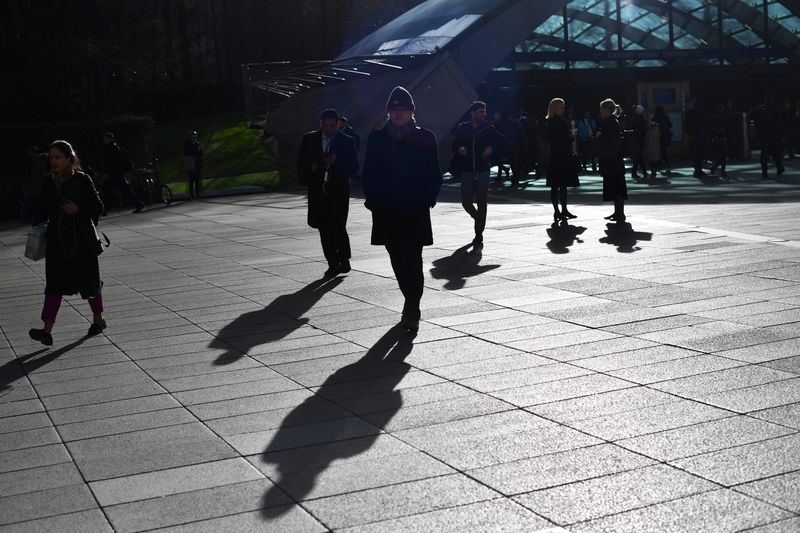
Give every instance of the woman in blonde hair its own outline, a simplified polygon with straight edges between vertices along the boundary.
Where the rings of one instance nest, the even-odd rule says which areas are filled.
[[[603,179],[603,201],[614,201],[614,213],[603,218],[610,220],[614,220],[618,222],[624,222],[626,218],[624,211],[624,202],[627,198],[627,189],[625,179],[625,167],[621,149],[622,145],[622,128],[617,118],[620,107],[611,99],[604,99],[600,105],[600,112],[601,122],[595,137],[594,149],[599,161],[600,173]]]
[[[550,188],[550,196],[554,211],[554,222],[577,217],[567,210],[567,187],[574,187],[579,185],[577,161],[572,151],[572,141],[569,124],[564,117],[565,111],[565,101],[560,98],[555,98],[550,101],[546,118],[546,132],[549,143],[549,152],[546,183]],[[559,212],[559,202],[562,206]]]
[[[80,293],[81,297],[88,300],[93,314],[93,321],[88,331],[89,336],[98,335],[106,326],[103,316],[102,284],[99,273],[98,255],[102,249],[97,237],[94,226],[103,210],[103,204],[90,177],[82,172],[78,156],[68,141],[58,140],[50,144],[49,155],[51,174],[44,182],[42,198],[34,224],[48,221],[45,266],[46,282],[44,303],[41,315],[44,325],[42,329],[34,328],[29,331],[30,337],[47,345],[53,345],[52,330],[63,296]]]

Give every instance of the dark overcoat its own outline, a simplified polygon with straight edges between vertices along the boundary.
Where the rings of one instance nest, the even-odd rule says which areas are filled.
[[[48,175],[44,181],[42,200],[34,224],[48,221],[45,263],[46,281],[45,294],[71,295],[78,293],[85,299],[95,297],[100,292],[102,285],[100,278],[97,248],[97,239],[94,226],[103,211],[103,204],[91,178],[83,172],[76,172],[70,179],[58,186],[52,176]],[[62,211],[62,204],[70,199],[79,209],[77,215],[68,215]]]
[[[403,243],[425,245],[433,244],[430,210],[435,204],[443,180],[438,158],[436,137],[431,131],[418,127],[396,142],[389,136],[388,124],[383,129],[372,132],[367,140],[365,161],[362,179],[367,208],[371,210],[373,221],[371,244],[376,245]]]
[[[617,118],[613,116],[609,116],[601,121],[595,140],[595,146],[598,156],[600,173],[603,179],[603,200],[612,201],[618,196],[627,199],[627,188],[625,180],[625,167],[622,152],[622,128]]]
[[[322,130],[318,130],[307,133],[303,136],[298,154],[297,165],[300,183],[308,187],[308,226],[318,228],[328,225],[341,225],[346,224],[349,208],[349,179],[358,173],[359,168],[358,158],[354,140],[341,132],[335,135],[328,148],[329,153],[336,155],[336,161],[328,170],[328,183],[323,187],[326,168],[323,159],[325,155],[322,150]]]
[[[572,150],[572,142],[569,125],[565,119],[557,115],[553,115],[546,123],[546,132],[549,144],[549,152],[546,184],[550,187],[573,187],[579,185],[577,161]]]

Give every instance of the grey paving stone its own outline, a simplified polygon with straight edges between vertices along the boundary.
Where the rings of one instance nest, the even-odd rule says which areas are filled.
[[[97,404],[49,410],[48,414],[57,425],[95,420],[173,408],[182,406],[175,399],[166,394],[159,394],[150,396],[112,401]]]
[[[659,345],[653,342],[633,337],[624,337],[616,336],[613,338],[585,343],[545,350],[537,350],[538,354],[555,360],[572,362],[604,355],[609,354],[622,353],[652,347],[658,347]]]
[[[759,385],[741,389],[732,390],[700,396],[696,399],[740,413],[744,413],[800,402],[800,378]]]
[[[726,486],[731,486],[785,473],[800,469],[800,434],[796,433],[791,435],[776,438],[683,459],[671,461],[673,465]]]
[[[766,525],[747,530],[750,533],[794,533],[800,529],[800,518],[791,518],[786,520],[782,520]]]
[[[45,413],[39,412],[24,414],[0,419],[0,436],[7,433],[42,428],[51,427],[52,425],[49,418]]]
[[[225,440],[238,452],[243,455],[251,455],[267,451],[277,451],[285,449],[340,440],[379,434],[380,429],[356,417],[349,417],[299,425],[285,426],[275,429],[225,436]]]
[[[796,356],[792,357],[789,357],[763,363],[761,363],[763,366],[797,374],[800,374],[800,356]]]
[[[428,370],[434,374],[452,380],[457,380],[506,372],[510,369],[522,370],[552,364],[553,360],[534,354],[519,352],[515,352],[511,354],[492,359],[437,367]]]
[[[768,409],[753,412],[748,415],[751,416],[796,429],[800,429],[800,403],[785,405]]]
[[[221,531],[252,532],[257,532],[266,530],[280,532],[284,531],[296,533],[316,533],[329,531],[304,510],[297,506],[273,507],[269,517],[265,517],[263,512],[259,511],[241,513],[177,526],[154,530],[159,533],[217,533]]]
[[[179,392],[200,389],[209,387],[267,380],[267,379],[281,377],[274,370],[261,366],[238,370],[232,369],[228,371],[169,379],[159,380],[160,385],[170,392]]]
[[[656,383],[651,385],[653,388],[685,397],[694,398],[714,393],[746,388],[766,383],[777,382],[794,378],[794,374],[771,369],[756,365],[730,368],[703,374]]]
[[[297,406],[312,397],[313,393],[305,388],[270,394],[259,395],[188,406],[187,409],[201,420],[209,420],[260,412]]]
[[[557,363],[525,369],[515,369],[510,371],[460,380],[463,385],[481,392],[492,392],[549,382],[563,380],[589,374],[590,371],[562,363]]]
[[[491,466],[468,471],[469,475],[508,496],[539,490],[599,477],[654,464],[654,461],[611,444],[600,444]]]
[[[0,474],[0,497],[43,491],[54,488],[83,484],[83,480],[74,464],[70,462],[66,462],[58,464],[9,472]]]
[[[616,442],[621,446],[661,461],[667,461],[769,439],[793,433],[791,429],[744,416],[734,416],[628,439],[624,439]]]
[[[554,335],[561,335],[584,330],[583,326],[578,325],[567,322],[557,321],[553,321],[498,331],[491,331],[483,333],[475,333],[474,336],[495,343],[505,343],[513,341],[532,339]]]
[[[88,484],[100,505],[104,506],[162,497],[173,494],[184,493],[264,478],[250,463],[241,458],[230,459],[168,469],[94,482]]]
[[[548,382],[530,386],[503,390],[491,393],[495,397],[521,407],[529,407],[534,405],[554,402],[616,390],[633,387],[632,383],[609,376],[597,374],[590,375]]]
[[[233,457],[235,453],[227,444],[199,423],[192,423],[95,438],[71,442],[67,444],[71,454],[87,481],[94,481],[156,470],[201,463]]]
[[[538,514],[560,525],[568,525],[619,513],[712,490],[718,487],[712,483],[665,465],[655,465],[543,490],[515,497],[515,500],[521,503]]]
[[[666,404],[661,404],[592,419],[580,420],[568,422],[570,426],[598,437],[609,440],[617,440],[675,428],[730,416],[729,412],[696,402],[688,400],[684,400]]]
[[[96,508],[97,504],[88,488],[83,483],[66,487],[61,487],[18,495],[8,496],[0,498],[0,524],[11,524],[17,522],[21,522]]]
[[[267,480],[256,480],[167,496],[106,507],[105,511],[115,530],[119,532],[139,531],[175,525],[271,507],[290,503],[283,494],[275,490],[273,485]]]
[[[623,379],[642,384],[649,384],[693,375],[702,374],[743,365],[740,361],[704,354],[681,359],[665,361],[617,370],[608,370],[609,374]]]
[[[468,396],[416,405],[407,406],[402,397],[403,405],[397,409],[370,413],[363,416],[365,420],[388,432],[393,432],[414,427],[427,426],[467,418],[511,410],[513,406],[499,400],[480,394],[473,394]]]
[[[33,413],[44,412],[44,407],[38,399],[29,399],[25,400],[15,401],[11,400],[0,402],[0,418],[11,417]]]
[[[63,424],[59,426],[59,432],[64,441],[70,441],[130,432],[161,427],[190,423],[196,420],[187,410],[179,408],[165,409],[116,417],[112,417],[69,424]]]
[[[75,393],[65,394],[41,398],[48,411],[116,401],[127,399],[136,399],[163,394],[165,390],[153,381],[145,381],[134,384]]]
[[[795,513],[800,512],[800,471],[793,472],[752,482],[737,486],[736,490]]]
[[[699,355],[699,352],[673,346],[663,345],[657,345],[643,348],[580,359],[571,361],[575,365],[599,372],[606,372],[637,367],[681,359]]]
[[[112,532],[113,530],[100,509],[94,509],[23,522],[4,526],[0,526],[0,530],[4,533],[15,533],[49,531],[64,533],[84,533],[88,532],[97,533]]]
[[[145,373],[137,368],[134,371],[72,380],[36,384],[35,386],[38,394],[42,397],[47,406],[50,402],[45,398],[60,395],[66,395],[105,389],[115,389],[128,386],[151,382],[151,378]]]
[[[510,501],[502,499],[488,501],[443,509],[410,516],[361,525],[343,529],[346,533],[385,533],[392,532],[437,533],[469,531],[501,531],[509,533],[521,532],[558,533],[550,528],[550,523],[521,506]]]
[[[645,387],[632,387],[592,395],[529,407],[527,410],[545,418],[558,422],[567,424],[571,421],[583,420],[608,416],[662,404],[674,403],[679,400],[674,396]]]
[[[775,507],[729,490],[716,490],[634,510],[570,527],[571,533],[619,532],[630,531],[654,533],[666,531],[695,531],[712,532],[737,531],[791,517],[789,513]]]
[[[30,382],[37,386],[44,383],[53,383],[74,380],[82,380],[87,378],[132,372],[141,372],[135,364],[126,359],[123,361],[104,364],[94,364],[71,369],[63,368],[54,369],[47,365],[29,376]]]
[[[16,471],[62,463],[71,462],[72,460],[63,444],[52,444],[54,445],[41,446],[33,448],[0,452],[0,473]]]
[[[427,384],[416,387],[402,388],[400,396],[395,389],[387,390],[373,394],[365,394],[336,400],[337,404],[354,413],[360,415],[394,409],[398,406],[398,396],[402,403],[402,408],[427,405],[442,401],[455,401],[472,396],[475,392],[467,388],[452,382],[438,382],[440,383]]]
[[[571,352],[570,347],[586,343],[594,343],[619,337],[618,335],[601,330],[588,329],[584,330],[571,332],[564,334],[512,342],[508,343],[508,346],[525,351],[530,351],[545,355],[542,351],[550,349],[560,348],[562,352]]]
[[[253,356],[254,359],[265,365],[270,366],[279,364],[334,356],[347,354],[364,353],[364,348],[354,343],[346,342],[340,342],[338,343],[315,346],[304,347],[273,353],[257,355]]]
[[[292,425],[299,425],[344,418],[352,416],[350,412],[344,410],[328,401],[315,396],[309,398],[301,404],[302,410],[296,407],[279,409],[275,409],[233,416],[206,421],[206,426],[219,435],[224,436],[237,435],[269,430]]]
[[[605,326],[603,329],[615,333],[623,335],[639,335],[654,332],[668,330],[710,322],[712,320],[696,316],[685,314],[678,314],[659,318],[655,318],[647,320]]]
[[[61,440],[58,434],[52,426],[46,428],[34,429],[0,434],[0,452],[22,449],[59,443]]]
[[[422,371],[410,371],[405,373],[398,373],[366,379],[329,384],[314,389],[322,397],[338,402],[345,399],[362,398],[366,396],[394,392],[397,396],[401,390],[444,382],[444,380],[430,373]]]
[[[282,377],[264,379],[260,381],[210,387],[175,393],[174,397],[184,405],[191,405],[245,397],[285,391],[301,388],[298,384]]]
[[[353,494],[339,495],[307,502],[306,507],[325,524],[335,529],[405,516],[492,499],[496,497],[497,493],[459,474],[446,476],[373,489]]]

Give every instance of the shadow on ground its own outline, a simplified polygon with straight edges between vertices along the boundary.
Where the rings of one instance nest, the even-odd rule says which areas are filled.
[[[482,259],[482,247],[469,244],[454,251],[450,256],[441,258],[433,261],[430,271],[431,276],[436,279],[443,279],[447,280],[443,288],[447,290],[458,290],[465,286],[467,278],[477,276],[500,267],[500,264],[493,264],[483,265],[479,264]]]
[[[282,339],[307,323],[308,318],[299,318],[310,309],[328,292],[334,289],[344,280],[340,276],[315,281],[293,293],[279,296],[263,309],[242,314],[220,330],[215,339],[210,342],[209,347],[227,350],[213,361],[216,366],[230,364],[244,357],[253,347]]]
[[[608,223],[605,230],[606,236],[598,240],[602,243],[609,244],[617,247],[617,251],[621,253],[633,253],[642,249],[637,245],[639,241],[652,241],[652,233],[635,231],[629,222],[619,222],[617,223]]]
[[[547,233],[550,239],[546,244],[549,250],[555,254],[564,254],[570,252],[569,248],[574,244],[583,242],[579,237],[585,232],[587,228],[580,226],[572,226],[565,219],[559,222],[555,222],[547,229]]]
[[[269,476],[275,484],[264,496],[262,514],[265,518],[273,518],[287,512],[291,507],[280,506],[286,503],[285,493],[299,503],[314,489],[317,478],[336,460],[358,455],[369,449],[403,404],[402,393],[395,388],[411,368],[404,360],[412,352],[414,335],[394,325],[357,362],[343,367],[328,377],[314,395],[295,408],[282,422],[278,431],[263,453],[263,462],[276,465],[277,474]],[[303,425],[319,419],[319,411],[327,409],[339,412],[339,416],[307,427]],[[369,413],[362,418],[352,414]],[[311,441],[314,445],[303,446]]]
[[[10,393],[13,389],[13,383],[26,376],[26,374],[34,371],[48,364],[68,352],[82,344],[89,337],[83,337],[69,344],[50,352],[48,348],[39,349],[29,354],[20,356],[7,362],[0,367],[0,398]],[[36,357],[43,354],[47,354],[41,357]]]

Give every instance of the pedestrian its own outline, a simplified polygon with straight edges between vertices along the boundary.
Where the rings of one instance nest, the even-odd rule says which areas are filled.
[[[488,189],[492,156],[497,147],[505,145],[505,140],[493,125],[486,121],[486,104],[481,101],[475,101],[470,106],[470,120],[458,125],[453,135],[450,172],[460,180],[462,205],[465,210],[474,220],[474,245],[478,246],[482,245],[487,213]]]
[[[354,140],[355,145],[357,152],[360,148],[360,135],[356,131],[349,123],[349,119],[343,115],[339,115],[338,122],[338,128],[339,132],[349,136]]]
[[[201,187],[201,178],[203,163],[203,151],[196,131],[190,131],[185,142],[183,147],[184,161],[184,167],[187,173],[189,194],[191,199],[200,197]]]
[[[660,148],[663,165],[667,173],[670,171],[670,165],[667,148],[671,145],[672,135],[672,124],[671,120],[665,111],[663,106],[660,105],[655,108],[652,120],[659,124],[660,142]]]
[[[105,176],[107,182],[113,191],[117,191],[123,197],[125,197],[124,203],[132,203],[135,207],[134,213],[140,213],[144,206],[144,203],[135,192],[130,182],[125,174],[133,169],[133,163],[127,150],[119,145],[113,132],[105,132],[102,141],[104,146],[103,151],[103,156],[101,162],[101,171]]]
[[[103,204],[91,178],[81,171],[79,159],[72,146],[65,140],[56,140],[49,147],[49,157],[51,176],[44,183],[41,201],[33,225],[48,222],[46,234],[47,240],[45,263],[45,297],[41,317],[44,324],[43,328],[29,329],[29,336],[45,345],[53,345],[52,331],[63,296],[79,293],[83,299],[87,298],[94,317],[87,334],[91,336],[99,334],[107,327],[103,315],[102,283],[99,272],[98,255],[102,249],[97,237],[95,226],[100,215],[103,211]]]
[[[661,143],[661,135],[659,125],[656,121],[651,121],[645,138],[644,147],[647,164],[651,174],[651,179],[655,179],[658,167],[660,166],[662,160]]]
[[[756,108],[752,113],[753,120],[761,150],[760,161],[762,172],[762,178],[768,178],[768,166],[769,160],[771,157],[777,169],[777,175],[781,176],[785,170],[782,160],[783,150],[783,136],[786,126],[773,93],[766,93],[764,97],[764,103]]]
[[[626,127],[632,130],[632,137],[629,144],[632,163],[632,178],[636,180],[640,179],[638,172],[641,168],[642,178],[646,178],[647,170],[645,164],[645,141],[648,130],[648,122],[644,115],[645,108],[638,103],[634,108],[634,114],[630,117]]]
[[[619,107],[611,98],[601,101],[599,113],[601,120],[593,145],[599,161],[599,168],[603,181],[603,201],[614,201],[614,212],[604,219],[624,222],[626,218],[624,211],[624,202],[627,198],[627,189],[625,179],[625,167],[622,152],[622,128],[618,120]]]
[[[324,272],[324,277],[330,277],[350,271],[351,249],[346,227],[349,210],[350,178],[358,172],[358,158],[354,140],[338,130],[338,112],[334,109],[325,109],[320,116],[320,128],[303,135],[297,159],[298,174],[301,183],[308,187],[308,225],[319,230],[323,252],[329,268]]]
[[[546,182],[550,189],[550,196],[554,211],[553,217],[556,222],[577,217],[567,209],[567,187],[574,187],[579,185],[577,156],[572,152],[572,139],[570,133],[570,126],[565,117],[565,101],[560,98],[553,98],[549,104],[546,119],[546,131],[549,147],[549,153]],[[562,206],[559,212],[559,202]]]
[[[703,170],[703,166],[707,158],[708,148],[707,137],[710,131],[710,118],[701,101],[696,100],[691,108],[686,113],[686,131],[689,137],[689,147],[691,156],[693,161],[694,171],[693,176],[696,178],[702,178],[708,175]]]
[[[587,164],[591,161],[591,168],[592,172],[596,172],[597,168],[595,159],[592,154],[591,147],[591,143],[595,132],[597,128],[597,123],[591,116],[590,111],[585,111],[584,116],[578,124],[578,147],[581,167],[584,172],[588,170]]]
[[[710,170],[711,174],[715,172],[717,168],[720,168],[720,177],[727,178],[726,165],[727,161],[728,145],[727,133],[725,128],[720,128],[715,131],[711,141],[712,163]]]
[[[420,304],[424,283],[422,252],[423,246],[433,244],[430,210],[435,204],[442,181],[437,152],[437,140],[432,132],[416,125],[414,113],[415,103],[410,93],[404,87],[397,87],[391,92],[386,108],[390,119],[380,130],[372,132],[368,138],[362,180],[366,200],[365,205],[371,212],[373,223],[370,244],[386,246],[393,270],[405,300],[400,325],[410,332],[417,332],[421,315]]]

